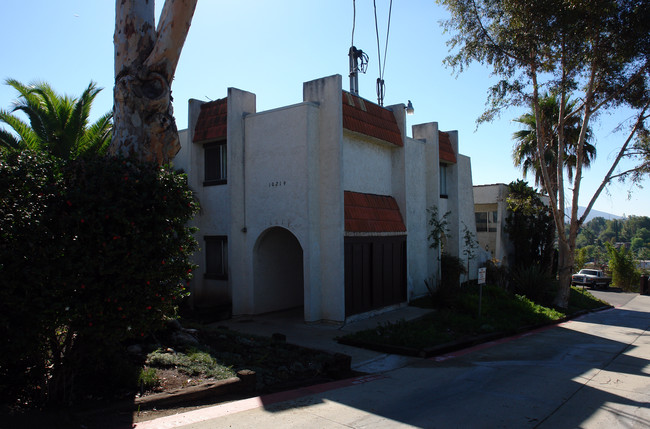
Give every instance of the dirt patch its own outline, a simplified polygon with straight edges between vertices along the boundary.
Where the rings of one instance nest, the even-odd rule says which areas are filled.
[[[202,374],[198,374],[194,376],[187,375],[187,374],[176,369],[158,369],[157,371],[160,382],[159,386],[145,393],[149,394],[179,389],[202,384],[206,382],[215,381],[215,379],[211,377],[206,377]]]

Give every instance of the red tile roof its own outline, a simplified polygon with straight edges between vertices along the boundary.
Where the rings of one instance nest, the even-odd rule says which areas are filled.
[[[227,98],[223,98],[215,101],[205,103],[201,105],[199,115],[195,129],[193,142],[201,142],[225,139],[227,135]]]
[[[354,95],[344,90],[342,96],[343,118],[343,128],[389,142],[401,147],[403,144],[401,133],[394,115],[392,111]]]
[[[439,158],[441,162],[446,162],[455,164],[457,161],[456,156],[451,144],[450,138],[448,133],[443,132],[439,132]]]
[[[394,197],[346,191],[344,191],[345,232],[406,232],[406,228],[397,204]]]

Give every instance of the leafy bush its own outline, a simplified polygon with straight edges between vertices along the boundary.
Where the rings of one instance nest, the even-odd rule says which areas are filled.
[[[572,312],[577,312],[583,310],[593,310],[610,304],[597,298],[588,291],[581,287],[571,286],[569,302],[569,310]]]
[[[494,260],[488,260],[486,263],[486,279],[487,283],[493,284],[498,286],[504,289],[508,289],[508,270],[506,266],[501,264],[496,263]]]
[[[555,281],[538,265],[534,264],[527,266],[516,266],[512,268],[510,285],[513,293],[523,295],[535,302],[545,304],[550,304],[552,300],[555,290]]]
[[[187,225],[197,208],[183,174],[121,158],[82,158],[70,161],[53,160],[44,155],[24,153],[3,155],[0,164],[0,273],[4,286],[0,291],[0,331],[4,351],[0,360],[0,374],[3,380],[12,377],[0,390],[15,396],[26,385],[48,392],[51,398],[70,400],[72,388],[82,391],[92,385],[97,376],[109,374],[125,340],[143,336],[162,325],[163,319],[174,315],[178,300],[188,294],[185,288],[193,267],[189,258],[197,245]]]
[[[509,194],[507,198],[508,212],[505,229],[513,243],[515,260],[510,262],[510,266],[528,266],[539,263],[543,271],[552,271],[554,250],[555,225],[551,211],[541,200],[536,191],[525,182],[521,180],[511,182],[508,186]]]
[[[441,267],[441,280],[435,289],[431,286],[435,279],[431,278],[425,282],[431,297],[438,305],[443,307],[449,305],[460,291],[460,278],[466,271],[463,261],[459,258],[443,252],[440,259]]]
[[[621,288],[626,291],[636,291],[639,284],[640,273],[637,269],[633,253],[624,246],[617,250],[611,243],[606,243],[607,250],[610,258],[609,261],[609,268],[611,268],[613,284]]]
[[[483,286],[481,317],[478,317],[479,297],[479,286],[473,285],[465,288],[455,296],[449,308],[440,309],[416,320],[381,324],[375,328],[357,332],[343,337],[347,339],[377,344],[385,344],[418,348],[430,347],[493,332],[512,333],[523,327],[547,323],[562,319],[566,314],[540,305],[521,295],[514,295],[497,286],[489,285]]]
[[[155,368],[146,367],[142,368],[138,377],[138,384],[142,391],[147,390],[151,390],[156,387],[160,386],[160,379]]]
[[[190,349],[184,353],[174,352],[169,353],[159,350],[154,351],[147,356],[147,364],[160,368],[171,367],[175,368],[191,376],[202,374],[219,379],[224,379],[236,376],[234,369],[221,364],[208,352],[195,349]]]

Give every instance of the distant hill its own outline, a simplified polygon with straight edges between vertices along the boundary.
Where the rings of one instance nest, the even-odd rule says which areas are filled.
[[[602,217],[608,220],[623,219],[623,216],[620,216],[592,209],[589,213],[584,223],[588,222],[594,218],[598,217]],[[583,214],[586,208],[579,205],[578,210],[579,217]],[[570,215],[570,209],[566,210],[567,215]]]

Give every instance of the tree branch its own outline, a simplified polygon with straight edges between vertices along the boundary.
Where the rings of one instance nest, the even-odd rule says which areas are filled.
[[[197,4],[197,0],[165,0],[157,30],[157,35],[153,49],[144,63],[145,67],[160,73],[170,82],[173,78],[192,19]]]
[[[155,13],[154,2],[145,0],[123,1],[118,0],[116,3],[116,23],[114,35],[115,63],[114,71],[116,79],[125,71],[142,63],[149,54],[154,44],[155,34]]]
[[[644,114],[650,105],[650,101],[648,101],[639,114],[636,122],[620,150],[611,167],[605,176],[599,187],[592,197],[585,211],[580,219],[581,222],[583,222],[599,196],[603,189],[610,183],[612,179],[619,176],[619,175],[614,176],[613,173],[621,159],[622,159],[630,142],[638,130],[643,126]]]

